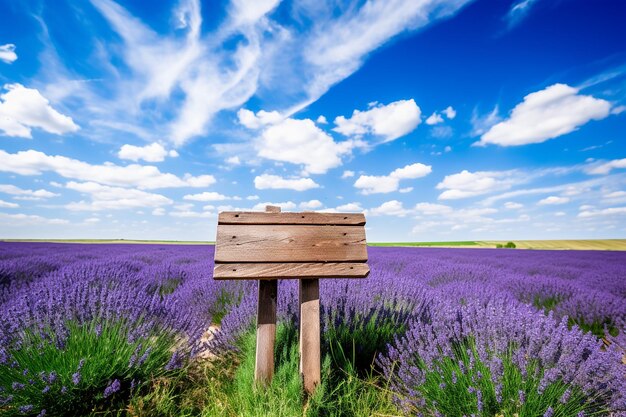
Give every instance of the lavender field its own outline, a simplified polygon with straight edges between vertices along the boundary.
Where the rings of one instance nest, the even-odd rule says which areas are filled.
[[[304,411],[306,415],[382,415],[382,406],[386,415],[460,416],[565,416],[626,415],[626,366],[623,362],[626,343],[626,252],[475,249],[392,248],[369,248],[371,275],[365,280],[325,280],[321,282],[322,348],[324,352],[323,383]],[[251,381],[245,373],[256,311],[256,281],[213,282],[213,246],[56,244],[50,243],[1,243],[0,248],[0,415],[290,415],[302,405],[302,399],[281,397],[285,406],[277,411],[273,394],[241,394],[236,381]],[[295,346],[297,368],[297,282],[279,282],[279,321],[276,384],[282,384],[276,395],[297,391],[299,381],[284,380],[279,368],[294,365],[290,354]],[[367,381],[343,403],[338,392],[356,381]],[[213,397],[202,400],[188,392],[201,388]],[[253,401],[256,412],[246,414],[244,402]],[[168,407],[154,398],[165,396],[168,387]],[[355,409],[355,402],[370,409]]]

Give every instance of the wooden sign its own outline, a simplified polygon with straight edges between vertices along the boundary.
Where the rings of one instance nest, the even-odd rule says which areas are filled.
[[[281,213],[279,207],[268,206],[265,212],[224,212],[219,214],[216,241],[214,279],[259,279],[255,380],[259,383],[268,384],[274,374],[274,351],[276,324],[277,279],[299,279],[300,327],[300,368],[306,392],[311,394],[320,380],[320,363],[319,278],[365,278],[369,274],[365,230],[365,218],[363,214],[321,213],[312,212],[294,213]]]

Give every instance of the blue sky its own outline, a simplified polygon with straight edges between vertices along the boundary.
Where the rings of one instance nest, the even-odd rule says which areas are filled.
[[[284,210],[365,211],[369,241],[399,241],[606,238],[626,238],[626,24],[626,3],[619,0],[442,0],[298,1],[260,0],[147,2],[102,0],[45,2],[0,0],[0,238],[97,238],[214,240],[216,213],[223,210],[261,209],[268,203],[281,205]]]

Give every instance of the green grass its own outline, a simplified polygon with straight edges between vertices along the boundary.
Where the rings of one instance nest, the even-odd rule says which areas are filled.
[[[36,415],[44,408],[48,415],[63,416],[85,415],[99,411],[114,409],[131,395],[131,384],[134,390],[156,377],[178,371],[167,372],[164,367],[170,360],[176,341],[171,333],[165,331],[153,332],[142,338],[129,342],[129,324],[119,321],[100,324],[93,322],[81,325],[72,322],[67,324],[67,337],[59,349],[58,341],[43,334],[31,332],[24,334],[22,345],[10,351],[11,362],[0,365],[0,385],[3,396],[13,396],[12,400],[0,412],[3,416],[26,415]],[[105,389],[117,380],[120,385],[119,390],[105,398]],[[18,411],[21,406],[32,407],[32,414]]]
[[[480,360],[474,343],[469,340],[456,347],[454,357],[447,357],[429,366],[416,357],[416,365],[426,371],[424,384],[413,388],[419,391],[426,401],[423,405],[413,405],[415,413],[424,412],[428,415],[433,415],[435,409],[446,416],[460,416],[464,415],[513,417],[520,416],[542,416],[549,408],[553,409],[555,416],[576,416],[581,410],[588,416],[605,414],[606,410],[599,408],[592,398],[587,398],[580,389],[575,389],[557,380],[540,390],[540,383],[544,370],[537,370],[537,362],[529,361],[526,375],[513,363],[512,350],[501,358],[504,371],[500,386],[492,381],[490,368]]]
[[[255,348],[256,336],[253,328],[246,332],[237,343],[238,351],[221,356],[211,361],[197,363],[195,368],[184,375],[168,379],[156,379],[148,392],[139,394],[131,398],[125,412],[129,416],[181,416],[266,417],[282,417],[303,416],[307,417],[374,416],[392,416],[401,415],[392,402],[392,393],[385,388],[385,382],[372,374],[360,378],[354,368],[349,366],[344,369],[333,367],[333,362],[328,354],[324,355],[322,367],[322,381],[311,398],[304,396],[299,370],[298,337],[296,328],[291,325],[279,324],[277,328],[275,356],[275,372],[273,380],[267,387],[254,385]]]

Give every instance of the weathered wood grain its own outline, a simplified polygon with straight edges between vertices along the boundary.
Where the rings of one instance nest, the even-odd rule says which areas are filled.
[[[268,385],[272,378],[274,373],[274,352],[276,329],[277,280],[264,280],[258,283],[257,327],[256,344],[255,373],[255,382],[262,385]]]
[[[285,225],[218,225],[215,254],[215,263],[274,262],[362,262],[367,261],[367,251],[364,226],[324,226],[302,225],[295,226]]]
[[[213,278],[217,280],[230,279],[294,279],[317,278],[364,278],[368,276],[370,269],[366,263],[351,263],[318,262],[314,263],[246,263],[216,264],[215,266]]]
[[[365,216],[361,213],[328,213],[308,212],[294,213],[262,212],[220,212],[218,218],[218,225],[235,224],[245,224],[249,225],[254,224],[289,224],[312,225],[358,225],[362,226],[366,224]]]
[[[300,280],[299,285],[300,311],[300,370],[303,381],[304,388],[307,394],[312,395],[316,386],[320,383],[321,375],[320,327],[319,296],[319,279],[310,279],[308,280]]]

